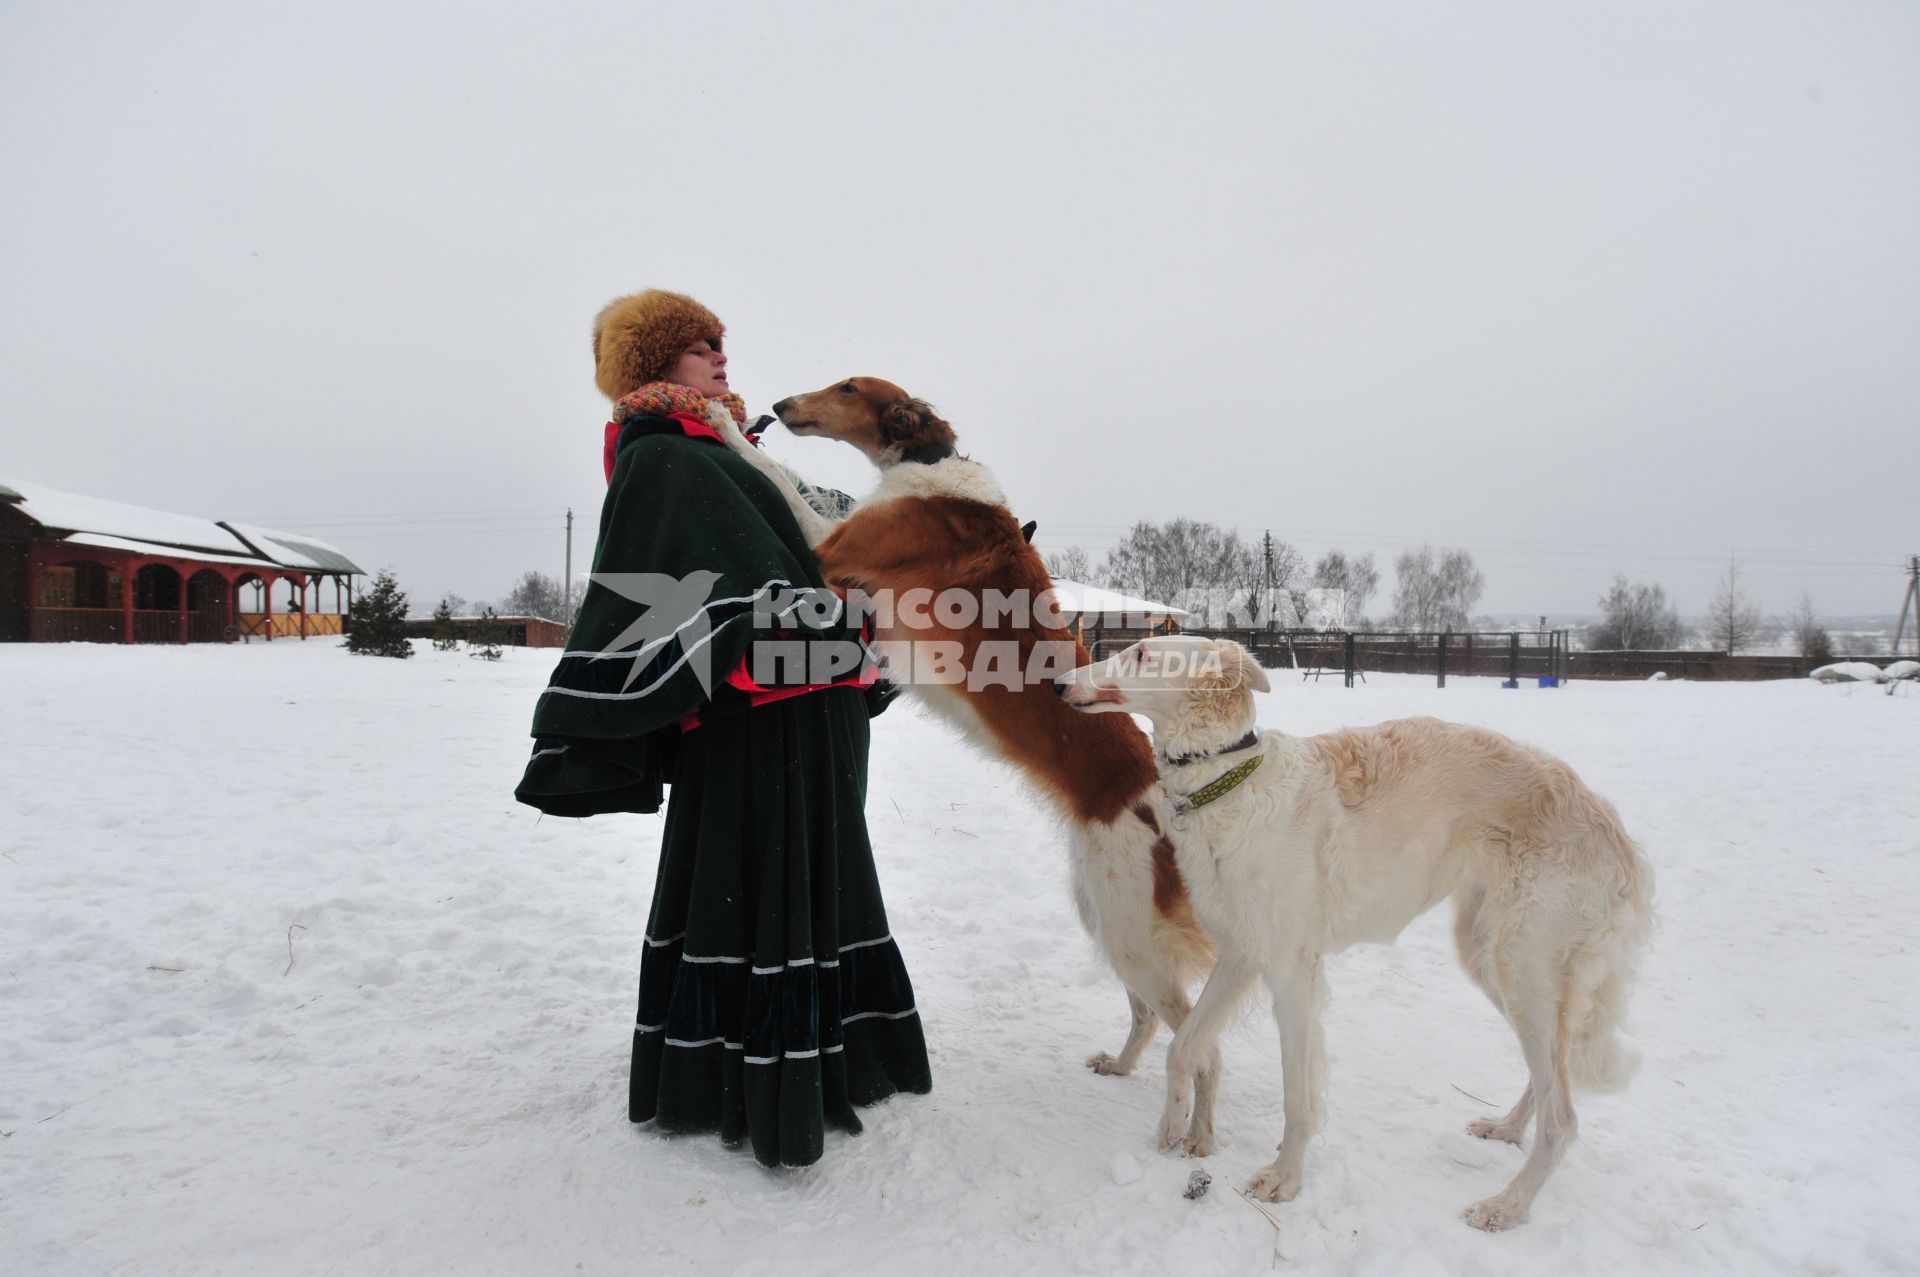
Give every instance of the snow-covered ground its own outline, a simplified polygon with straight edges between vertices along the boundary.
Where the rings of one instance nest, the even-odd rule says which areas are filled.
[[[509,796],[527,752],[525,725],[553,655],[512,649],[498,665],[425,650],[408,663],[358,657],[322,641],[224,648],[0,647],[0,1271],[11,1273],[482,1273],[1253,1272],[1277,1264],[1301,1272],[1912,1272],[1920,1254],[1920,1093],[1914,944],[1920,864],[1920,689],[1774,684],[1579,684],[1555,691],[1383,676],[1356,690],[1279,678],[1262,717],[1300,733],[1422,712],[1488,725],[1556,751],[1616,802],[1658,869],[1662,929],[1635,1007],[1645,1067],[1628,1093],[1583,1100],[1581,1136],[1521,1230],[1473,1232],[1457,1213],[1508,1180],[1522,1153],[1467,1137],[1466,1121],[1511,1103],[1524,1077],[1512,1037],[1454,964],[1444,908],[1413,926],[1397,947],[1353,951],[1332,962],[1329,1119],[1298,1201],[1259,1207],[1231,1191],[1270,1156],[1281,1127],[1277,1044],[1263,1009],[1229,1037],[1214,1191],[1197,1202],[1181,1197],[1193,1165],[1151,1146],[1163,1074],[1159,1049],[1131,1079],[1093,1077],[1081,1061],[1121,1041],[1125,1000],[1072,921],[1061,847],[1016,780],[904,706],[877,722],[870,815],[893,922],[926,1018],[936,1091],[871,1109],[865,1136],[833,1135],[818,1167],[776,1174],[709,1137],[670,1139],[625,1122],[625,1071],[658,819],[543,820]]]

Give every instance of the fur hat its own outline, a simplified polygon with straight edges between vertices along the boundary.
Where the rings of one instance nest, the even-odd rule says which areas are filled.
[[[705,338],[718,350],[725,328],[716,316],[689,296],[652,288],[608,303],[593,321],[593,342],[597,387],[615,402],[648,383],[660,380],[690,344]]]

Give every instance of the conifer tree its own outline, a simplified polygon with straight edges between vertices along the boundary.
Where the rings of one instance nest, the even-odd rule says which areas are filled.
[[[437,607],[433,617],[434,626],[433,637],[433,645],[436,650],[445,651],[452,651],[459,645],[450,599],[443,597]]]
[[[384,570],[377,576],[373,589],[366,595],[355,599],[350,609],[350,625],[346,646],[354,653],[403,658],[409,657],[414,653],[404,631],[408,604],[407,595],[400,590],[390,570]]]
[[[1704,633],[1715,648],[1731,655],[1753,642],[1759,631],[1761,618],[1758,606],[1749,599],[1742,588],[1738,560],[1732,559],[1709,604]]]
[[[470,655],[477,658],[492,661],[500,660],[502,654],[500,646],[505,637],[500,626],[494,609],[490,606],[484,609],[478,623],[469,635]]]

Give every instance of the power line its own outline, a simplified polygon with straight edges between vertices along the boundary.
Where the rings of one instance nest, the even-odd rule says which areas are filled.
[[[1532,567],[1561,570],[1579,570],[1594,566],[1587,560],[1601,560],[1608,569],[1649,561],[1661,565],[1658,570],[1679,574],[1718,575],[1729,557],[1724,551],[1716,555],[1668,555],[1598,551],[1563,550],[1550,562],[1537,562],[1540,547],[1516,548],[1478,549],[1477,557],[1504,568],[1521,569]],[[1788,575],[1796,573],[1823,576],[1884,576],[1898,566],[1890,562],[1881,568],[1857,561],[1824,559],[1783,559],[1740,552],[1737,556],[1743,571]],[[1083,540],[1068,541],[1049,538],[1043,525],[1035,542],[1049,550],[1079,549],[1091,553],[1111,550],[1114,544]],[[1515,556],[1527,556],[1526,560],[1516,560]]]
[[[543,513],[563,507],[561,503],[533,507],[489,508],[481,509],[424,511],[420,510],[382,513],[361,512],[320,515],[281,515],[245,517],[237,521],[251,523],[290,522],[310,523],[367,520],[520,515]]]
[[[374,531],[363,533],[369,539],[384,540],[398,538],[468,536],[504,533],[516,533],[547,532],[562,530],[561,525],[542,524],[522,527],[485,527],[442,529],[406,532],[382,532]]]
[[[1442,544],[1450,546],[1508,548],[1524,550],[1546,549],[1585,553],[1636,553],[1650,557],[1705,558],[1723,560],[1729,555],[1728,547],[1671,546],[1650,546],[1621,543],[1536,541],[1500,538],[1463,538],[1432,535],[1412,536],[1389,534],[1298,530],[1287,534],[1286,540],[1340,545],[1355,542],[1385,545]],[[1768,555],[1811,555],[1829,559],[1895,559],[1904,562],[1904,554],[1886,550],[1843,550],[1757,547],[1737,550],[1740,557]],[[1040,517],[1041,540],[1050,529],[1094,534],[1095,541],[1122,541],[1133,531],[1131,526],[1054,523]],[[1221,530],[1253,538],[1263,535],[1265,529],[1231,526]]]
[[[1606,559],[1609,571],[1649,562],[1662,576],[1717,577],[1728,558],[1738,558],[1743,571],[1755,577],[1828,579],[1879,577],[1904,568],[1906,556],[1884,551],[1781,548],[1729,551],[1721,548],[1639,545],[1623,543],[1535,541],[1500,538],[1406,537],[1380,533],[1298,531],[1282,536],[1293,543],[1314,546],[1403,547],[1418,543],[1439,543],[1471,549],[1502,571],[1520,573],[1577,572],[1592,566],[1591,560]],[[555,506],[536,506],[301,516],[280,515],[244,519],[239,522],[310,527],[321,533],[391,539],[537,533],[561,530],[561,524],[524,522],[532,516],[551,517]],[[1038,541],[1051,549],[1079,549],[1090,554],[1106,553],[1130,534],[1133,526],[1054,523],[1042,519]],[[1237,535],[1266,539],[1267,530],[1236,527],[1222,529]],[[1049,532],[1078,533],[1074,540],[1056,540]],[[1553,557],[1540,562],[1542,551]]]
[[[1726,547],[1523,540],[1513,538],[1417,536],[1375,532],[1296,530],[1283,536],[1291,542],[1311,544],[1397,546],[1431,543],[1477,549],[1489,554],[1545,551],[1590,557],[1614,555],[1660,560],[1723,562],[1731,555]],[[563,506],[547,506],[405,511],[374,514],[285,515],[248,517],[243,522],[338,526],[359,525],[367,529],[476,521],[483,527],[500,520],[549,514]],[[1743,564],[1772,558],[1794,565],[1804,560],[1807,566],[1869,568],[1869,559],[1905,566],[1906,554],[1894,551],[1755,547],[1736,551]],[[1095,551],[1125,539],[1134,525],[1073,524],[1042,519],[1040,541]],[[1268,529],[1233,526],[1222,529],[1242,536],[1265,538]],[[1052,531],[1083,534],[1071,541],[1057,542],[1047,534]]]
[[[558,512],[542,511],[535,514],[505,515],[488,517],[462,516],[372,520],[352,522],[325,523],[317,521],[281,521],[281,528],[290,531],[308,529],[329,534],[345,534],[391,528],[431,527],[452,525],[471,526],[496,526],[510,522],[523,522],[531,518],[552,518]]]

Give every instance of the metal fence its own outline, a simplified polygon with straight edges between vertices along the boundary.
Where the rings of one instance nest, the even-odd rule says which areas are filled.
[[[1738,654],[1696,650],[1600,650],[1573,653],[1572,676],[1585,680],[1644,680],[1658,675],[1673,679],[1731,681],[1802,678],[1821,665],[1840,662],[1858,662],[1883,667],[1895,658],[1884,654],[1866,655],[1831,654],[1821,657],[1782,655]]]
[[[1443,686],[1446,676],[1492,676],[1515,685],[1551,678],[1555,685],[1572,680],[1642,680],[1652,677],[1717,681],[1801,678],[1820,665],[1851,660],[1884,666],[1894,658],[1884,655],[1810,657],[1727,653],[1692,650],[1570,651],[1568,630],[1450,633],[1389,631],[1329,632],[1301,630],[1260,631],[1200,628],[1181,633],[1231,639],[1250,649],[1265,668],[1296,669],[1307,679],[1339,677],[1350,687],[1371,671],[1433,675]],[[1103,659],[1158,630],[1089,627],[1083,639],[1095,659]]]
[[[1567,631],[1465,632],[1266,630],[1188,628],[1181,633],[1234,640],[1249,649],[1265,668],[1298,670],[1304,678],[1340,677],[1348,687],[1372,672],[1434,675],[1443,687],[1447,676],[1494,676],[1513,684],[1546,679],[1564,683],[1572,673]],[[1090,628],[1084,638],[1094,659],[1102,659],[1148,635],[1149,630]]]

